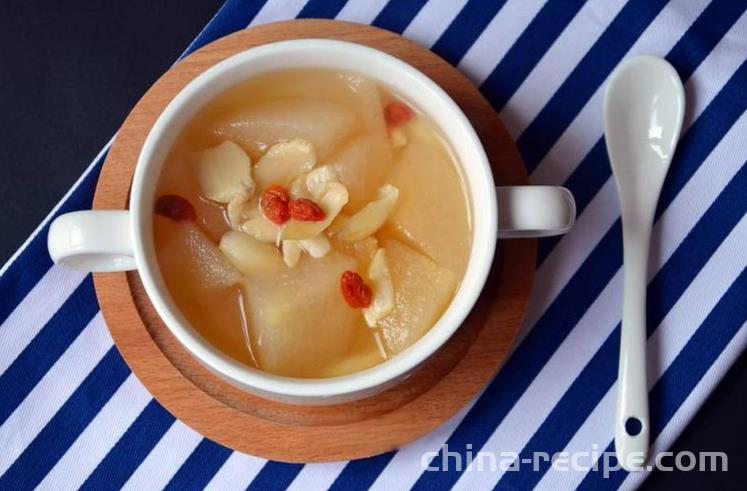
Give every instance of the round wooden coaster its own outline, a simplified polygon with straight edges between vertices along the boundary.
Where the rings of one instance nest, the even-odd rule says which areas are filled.
[[[395,449],[436,428],[460,409],[482,389],[503,362],[523,318],[534,272],[536,240],[514,240],[501,242],[488,283],[468,319],[448,343],[411,376],[397,386],[369,399],[336,406],[304,407],[274,403],[246,393],[217,378],[187,354],[158,317],[145,294],[137,273],[111,273],[94,275],[98,299],[114,341],[133,372],[162,405],[182,421],[209,438],[228,447],[265,458],[289,462],[319,462],[362,458]],[[131,112],[118,133],[101,172],[94,202],[95,209],[120,209],[128,207],[129,188],[138,155],[148,132],[169,101],[191,80],[212,65],[247,48],[280,40],[302,38],[332,38],[368,45],[390,53],[424,72],[450,94],[473,123],[490,158],[496,182],[506,185],[527,183],[526,173],[515,145],[488,103],[461,73],[430,51],[388,31],[364,25],[326,20],[297,20],[252,27],[209,44],[175,65],[153,85]]]

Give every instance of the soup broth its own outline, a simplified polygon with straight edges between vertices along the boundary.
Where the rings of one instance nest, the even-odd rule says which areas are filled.
[[[430,119],[389,89],[357,74],[319,69],[274,71],[251,79],[219,95],[195,116],[175,142],[159,176],[154,214],[154,236],[159,267],[172,298],[194,329],[214,346],[240,362],[279,375],[310,378],[346,375],[378,364],[411,346],[433,326],[451,301],[465,271],[470,251],[471,229],[468,198],[459,166],[450,148]]]

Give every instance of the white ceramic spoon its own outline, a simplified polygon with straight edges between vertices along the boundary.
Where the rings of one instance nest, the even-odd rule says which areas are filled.
[[[684,112],[684,89],[676,71],[663,59],[651,56],[637,56],[624,61],[611,75],[607,86],[604,107],[605,140],[619,195],[622,218],[624,259],[624,281],[622,323],[615,423],[615,447],[618,459],[625,470],[641,470],[646,459],[649,445],[649,421],[646,367],[646,302],[647,270],[651,233],[654,215],[661,189],[680,134]]]

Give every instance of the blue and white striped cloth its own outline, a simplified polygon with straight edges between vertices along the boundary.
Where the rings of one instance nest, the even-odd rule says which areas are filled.
[[[518,144],[534,184],[564,184],[575,193],[579,214],[575,228],[564,238],[541,242],[536,279],[521,341],[508,362],[479,397],[440,428],[400,450],[360,461],[305,465],[277,463],[232,451],[202,437],[169,414],[151,397],[121,359],[101,317],[90,277],[53,266],[46,252],[47,219],[0,273],[0,489],[126,488],[131,489],[361,489],[504,489],[635,488],[647,473],[564,472],[544,463],[535,471],[523,465],[519,472],[467,470],[426,473],[420,457],[448,443],[450,452],[517,452],[522,459],[534,452],[611,451],[621,300],[621,233],[618,204],[603,141],[601,101],[605,79],[624,57],[643,52],[664,56],[675,66],[686,86],[687,108],[682,140],[668,176],[656,216],[648,290],[649,368],[653,452],[669,447],[747,343],[747,143],[747,2],[736,0],[414,0],[284,0],[228,1],[186,51],[246,26],[297,17],[329,17],[377,25],[399,33],[429,48],[465,72],[489,99]],[[89,207],[98,173],[108,145],[51,215]]]

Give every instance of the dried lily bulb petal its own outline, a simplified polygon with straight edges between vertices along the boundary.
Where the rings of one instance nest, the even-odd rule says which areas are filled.
[[[371,303],[369,307],[363,309],[364,318],[371,329],[377,326],[379,321],[390,314],[394,308],[394,291],[384,248],[379,248],[374,255],[368,269],[368,279],[373,288],[373,295]]]
[[[254,176],[261,190],[273,185],[289,186],[298,176],[313,169],[317,161],[316,151],[309,141],[301,139],[295,139],[273,145],[258,162],[254,170]]]
[[[390,129],[389,130],[389,136],[390,142],[393,148],[399,148],[403,147],[407,145],[407,136],[404,130],[400,127],[395,127]]]
[[[255,186],[251,176],[251,160],[241,147],[232,141],[225,141],[220,144],[204,151],[196,165],[195,169],[202,196],[208,199],[221,203],[228,203],[237,194],[244,191],[253,194]]]
[[[298,176],[290,183],[290,194],[294,199],[301,198],[309,198],[315,200],[319,200],[326,190],[327,183],[335,182],[339,182],[339,178],[333,168],[329,164],[315,168],[307,173]]]
[[[369,203],[356,213],[349,218],[338,234],[341,240],[352,242],[362,239],[375,233],[386,221],[394,209],[396,205],[399,195],[399,190],[393,186],[388,184],[379,188],[377,199]]]
[[[320,234],[314,238],[302,240],[283,240],[283,258],[286,265],[291,268],[297,265],[304,251],[314,258],[320,258],[325,256],[331,251],[331,246],[329,241],[326,236]]]
[[[251,204],[250,201],[253,196],[253,191],[242,187],[242,190],[236,193],[227,204],[226,211],[230,225],[234,230],[238,230],[243,222],[250,218],[249,214],[250,210],[257,208]]]
[[[278,244],[280,235],[281,228],[276,226],[264,217],[261,211],[257,208],[252,208],[248,213],[249,219],[240,226],[241,231],[250,235],[259,241]]]

